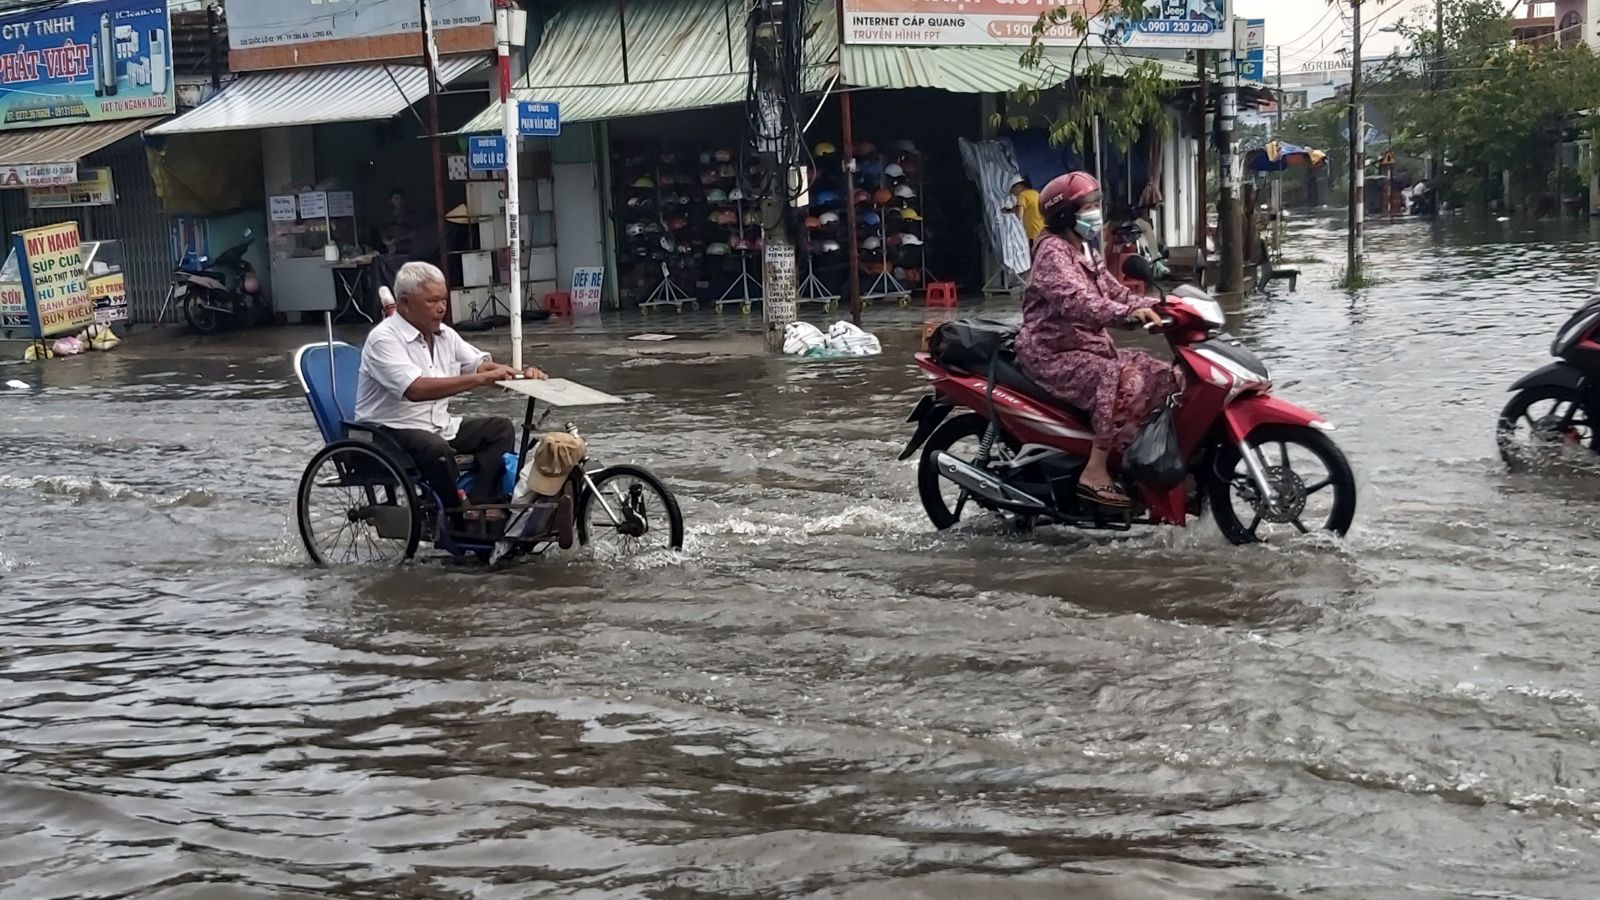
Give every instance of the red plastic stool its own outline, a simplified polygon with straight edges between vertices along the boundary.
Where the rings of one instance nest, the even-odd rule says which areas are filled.
[[[932,282],[927,285],[926,292],[926,305],[930,307],[957,307],[957,285],[953,282]]]
[[[570,292],[552,292],[544,295],[543,300],[544,309],[552,316],[559,316],[572,317],[572,312]]]

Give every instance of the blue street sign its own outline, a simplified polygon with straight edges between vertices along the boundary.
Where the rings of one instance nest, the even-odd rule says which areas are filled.
[[[551,137],[560,136],[561,130],[559,103],[538,101],[518,101],[518,130],[521,135]]]
[[[469,137],[468,171],[481,172],[501,171],[507,169],[505,140],[503,136],[475,136]]]

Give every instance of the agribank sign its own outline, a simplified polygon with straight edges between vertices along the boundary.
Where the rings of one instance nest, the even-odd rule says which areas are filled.
[[[1086,37],[1071,27],[1071,18],[1077,13],[1089,20],[1088,43],[1123,49],[1191,49],[1226,50],[1232,47],[1229,0],[1143,0],[1143,15],[1135,18],[1110,12],[1102,0],[843,0],[845,43],[862,44],[917,45],[956,45],[1029,44],[1039,15],[1058,9],[1064,10],[1068,20],[1046,30],[1042,42],[1049,45],[1076,45]]]

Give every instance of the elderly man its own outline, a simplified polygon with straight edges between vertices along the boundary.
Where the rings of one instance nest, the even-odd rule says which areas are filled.
[[[499,498],[505,454],[515,449],[515,429],[509,418],[463,418],[450,415],[447,398],[516,377],[546,378],[538,369],[529,368],[521,375],[469,344],[454,330],[443,324],[449,293],[443,273],[430,263],[410,262],[401,268],[395,280],[396,314],[383,319],[371,331],[362,350],[356,405],[357,422],[386,427],[399,444],[412,455],[421,473],[448,507],[457,508],[464,501],[456,486],[459,475],[454,459],[457,453],[474,456],[478,474],[469,500],[473,504],[493,503]]]

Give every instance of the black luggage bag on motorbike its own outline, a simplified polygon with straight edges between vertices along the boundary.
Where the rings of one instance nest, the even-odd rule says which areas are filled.
[[[972,372],[987,373],[1002,353],[1009,352],[1020,329],[1016,326],[980,318],[965,318],[941,324],[928,339],[928,349],[932,357],[943,366]]]

